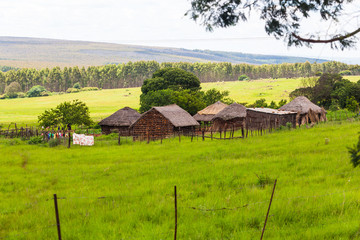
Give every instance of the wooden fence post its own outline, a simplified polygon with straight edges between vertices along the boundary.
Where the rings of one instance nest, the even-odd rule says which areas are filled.
[[[121,145],[121,139],[120,135],[120,131],[119,129],[118,138],[118,145]]]
[[[264,239],[263,238],[264,233],[267,222],[270,209],[272,201],[274,194],[277,181],[277,179],[275,179],[275,180],[272,193],[270,200],[269,205],[266,216],[262,232],[260,240]]]
[[[175,185],[174,187],[174,197],[175,201],[174,199],[175,203],[175,223],[174,236],[174,240],[178,239],[177,238],[177,190]]]
[[[205,139],[205,135],[204,137],[205,131],[203,128],[202,133],[202,139],[204,142]]]
[[[57,196],[58,195],[54,194],[54,198],[55,212],[57,225],[58,239],[60,240],[62,239],[61,236],[60,221],[58,207],[57,200]]]

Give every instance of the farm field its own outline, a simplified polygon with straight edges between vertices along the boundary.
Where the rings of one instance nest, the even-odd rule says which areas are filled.
[[[344,121],[319,124],[309,130],[305,127],[291,130],[281,130],[263,135],[229,141],[208,139],[204,141],[182,137],[181,143],[175,138],[149,143],[129,141],[118,147],[116,136],[103,136],[95,139],[95,147],[74,146],[70,149],[60,146],[53,148],[29,145],[19,140],[0,139],[0,177],[0,238],[11,239],[56,239],[55,213],[52,196],[55,192],[59,196],[59,210],[63,239],[172,239],[174,232],[174,184],[178,188],[178,239],[256,239],[260,237],[274,181],[278,180],[264,239],[356,239],[360,237],[359,218],[360,181],[358,168],[354,169],[350,163],[347,148],[356,142],[360,126],[360,121]]]
[[[127,89],[118,89],[104,90],[96,92],[84,92],[36,98],[10,99],[0,100],[0,124],[8,124],[12,122],[27,124],[34,124],[37,120],[37,116],[47,109],[52,108],[64,101],[69,101],[75,99],[83,100],[89,107],[92,119],[99,120],[106,117],[123,107],[128,106],[134,108],[139,108],[139,97],[141,93],[140,88],[129,88]],[[301,83],[301,79],[263,79],[263,80],[227,82],[203,83],[201,87],[205,90],[212,88],[216,88],[220,90],[230,90],[230,97],[237,101],[251,103],[260,98],[264,98],[268,101],[279,101],[282,99],[288,99],[288,94],[295,89],[299,87]],[[360,80],[360,76],[345,77],[352,81]]]

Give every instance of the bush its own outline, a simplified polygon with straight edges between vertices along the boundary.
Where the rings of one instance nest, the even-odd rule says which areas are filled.
[[[0,94],[0,99],[5,99],[9,97],[5,94],[1,95]]]
[[[100,89],[96,87],[85,87],[79,90],[82,91],[97,91]]]
[[[352,75],[352,72],[349,70],[345,70],[338,73],[343,76],[347,76]]]
[[[80,92],[80,90],[76,88],[68,88],[66,91],[66,93],[75,93]]]
[[[39,85],[35,85],[37,86],[33,86],[27,93],[27,96],[30,97],[39,97],[44,95],[40,95],[44,92],[46,92],[46,90],[43,86]]]
[[[16,93],[19,95],[16,97],[21,98],[25,98],[26,96],[26,94],[22,92],[18,92],[20,93]]]
[[[40,96],[50,96],[49,92],[42,92],[41,91]]]
[[[238,78],[239,81],[244,81],[249,80],[249,77],[246,75],[240,75]]]
[[[5,89],[5,94],[8,95],[9,98],[16,98],[18,96],[18,92],[21,92],[21,88],[20,84],[16,82],[13,82],[9,84]]]
[[[81,87],[80,83],[75,83],[73,86],[73,88],[78,89],[79,89],[80,91]]]
[[[60,139],[56,138],[54,139],[50,139],[48,143],[49,145],[49,147],[55,147],[61,144]]]
[[[33,138],[32,136],[28,142],[28,144],[33,145],[35,145],[43,143],[43,137],[41,136],[34,136]]]
[[[353,97],[347,98],[346,103],[346,108],[351,112],[357,112],[359,109],[359,104],[356,100],[355,97],[351,96]]]

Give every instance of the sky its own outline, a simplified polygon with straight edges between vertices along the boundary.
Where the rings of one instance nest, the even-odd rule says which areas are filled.
[[[311,57],[317,59],[339,60],[350,63],[360,64],[360,42],[355,49],[341,51],[332,49],[327,45],[317,45],[311,49],[306,47],[293,47],[289,48],[283,40],[276,40],[265,33],[264,28],[264,23],[257,18],[256,14],[251,17],[249,21],[230,28],[222,29],[217,28],[212,32],[207,32],[205,28],[184,15],[190,8],[190,0],[71,0],[1,0],[0,17],[0,36],[32,37],[106,42],[139,45],[182,48],[191,49],[203,49],[249,53]],[[315,18],[302,22],[304,33],[322,31],[334,32],[340,29],[356,29],[360,24],[360,20],[353,15],[347,16],[341,24],[333,22],[325,23]],[[346,9],[349,14],[360,10],[360,1],[356,1]]]

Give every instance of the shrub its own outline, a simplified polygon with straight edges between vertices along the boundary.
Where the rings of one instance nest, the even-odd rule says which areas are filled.
[[[249,80],[249,77],[246,75],[240,75],[238,78],[239,81],[244,81]]]
[[[68,88],[66,91],[66,93],[76,93],[80,91],[79,89],[75,88]]]
[[[80,90],[81,88],[81,86],[79,82],[75,83],[73,86],[73,88],[78,89]]]
[[[352,72],[349,70],[343,70],[345,71],[340,71],[339,74],[343,76],[347,76],[352,75]]]
[[[0,94],[0,99],[5,99],[9,97],[5,94],[1,95]]]
[[[49,96],[50,95],[49,92],[42,92],[41,91],[40,96]]]
[[[287,122],[286,125],[287,129],[290,130],[291,130],[292,126],[292,123],[291,122]]]
[[[34,136],[33,138],[32,136],[28,142],[28,144],[33,145],[35,145],[43,143],[43,137],[41,136]]]
[[[55,147],[61,144],[60,139],[56,138],[54,139],[50,139],[48,143],[49,145],[49,147]]]
[[[17,94],[19,95],[16,97],[21,98],[25,98],[26,96],[26,94],[22,92],[18,92]]]
[[[360,136],[359,134],[359,139],[357,144],[356,144],[352,147],[348,147],[348,151],[350,155],[351,164],[352,163],[354,168],[358,166],[360,163]]]
[[[27,96],[30,97],[37,97],[42,96],[44,95],[40,95],[44,92],[46,92],[46,90],[43,86],[39,85],[35,85],[37,86],[33,86],[27,93]]]
[[[82,91],[97,91],[100,89],[96,87],[85,87],[79,90]]]
[[[262,188],[266,187],[265,186],[270,184],[274,182],[273,181],[268,175],[260,175],[254,174],[257,176],[258,180],[258,185]]]
[[[346,108],[351,112],[357,112],[359,109],[359,104],[356,100],[355,97],[351,96],[353,97],[347,98],[346,103]]]
[[[13,82],[9,84],[5,89],[5,94],[8,95],[9,98],[16,98],[18,96],[18,92],[21,92],[21,88],[20,84],[16,82]]]

